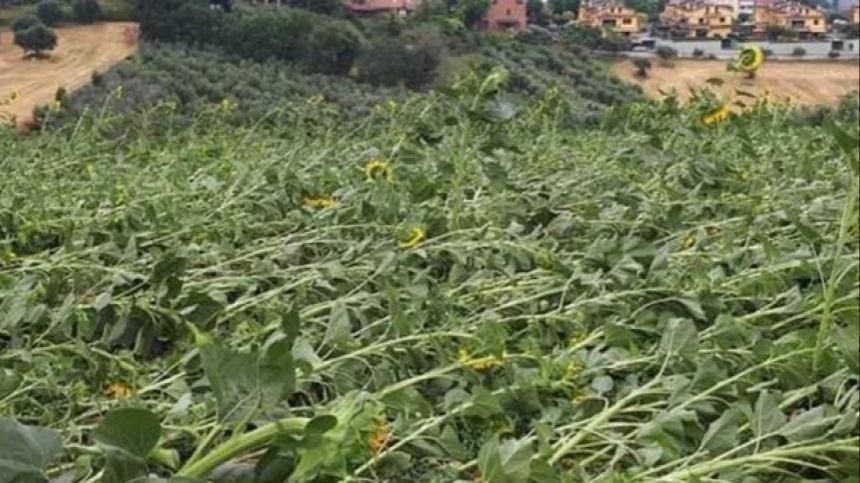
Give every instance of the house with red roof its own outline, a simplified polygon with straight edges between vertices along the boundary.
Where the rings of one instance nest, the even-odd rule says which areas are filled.
[[[526,0],[491,0],[491,5],[489,11],[481,21],[479,25],[483,30],[498,31],[521,31],[527,29],[527,23]]]

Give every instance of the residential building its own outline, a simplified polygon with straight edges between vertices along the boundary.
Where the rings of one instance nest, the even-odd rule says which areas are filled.
[[[482,29],[494,31],[519,31],[527,29],[527,23],[526,0],[491,0],[491,5],[487,13],[479,24]]]
[[[413,12],[423,2],[420,0],[344,0],[344,7],[348,10],[360,16],[372,16],[388,14],[393,14],[401,16],[405,16]]]
[[[860,3],[855,3],[852,8],[851,11],[850,22],[856,26],[860,26]]]
[[[583,1],[580,5],[578,17],[578,22],[582,25],[613,31],[625,36],[629,36],[647,30],[647,15],[636,11],[612,0],[597,1]]]
[[[769,27],[779,27],[796,32],[801,39],[812,39],[824,37],[828,31],[826,16],[822,10],[795,2],[782,1],[761,5],[756,4],[753,33],[758,37],[766,37]]]
[[[733,5],[719,4],[694,0],[672,3],[666,6],[660,17],[661,24],[660,30],[674,38],[717,38],[724,39],[729,37],[732,32],[733,19],[735,11]]]

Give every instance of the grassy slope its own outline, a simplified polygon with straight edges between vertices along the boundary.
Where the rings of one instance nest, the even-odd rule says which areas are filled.
[[[508,123],[490,124],[473,114],[475,85],[454,101],[432,94],[374,112],[359,125],[345,126],[313,109],[268,131],[227,126],[225,109],[213,109],[173,135],[119,139],[100,134],[108,125],[23,139],[0,133],[0,228],[3,364],[23,380],[15,393],[0,396],[0,413],[61,430],[65,442],[90,447],[92,426],[108,408],[131,404],[151,409],[165,425],[164,442],[186,459],[207,431],[217,407],[194,355],[189,322],[223,339],[226,347],[253,352],[280,333],[284,314],[298,309],[302,327],[293,352],[302,365],[290,414],[307,415],[346,408],[360,390],[371,399],[340,419],[352,429],[324,450],[327,472],[342,466],[376,480],[436,476],[443,482],[492,470],[492,446],[478,451],[493,433],[518,440],[526,459],[534,450],[564,477],[535,462],[527,472],[547,474],[550,481],[649,481],[677,481],[697,476],[750,481],[838,480],[849,475],[857,450],[857,330],[857,216],[842,209],[858,187],[829,131],[797,124],[785,110],[760,108],[711,130],[697,126],[698,112],[662,105],[632,105],[599,130],[573,131],[558,127],[561,106],[550,98],[532,100]],[[364,163],[381,156],[394,168],[393,183],[365,179]],[[390,422],[393,439],[376,459],[368,443],[381,418]],[[415,249],[397,248],[413,226],[426,226],[428,238]],[[106,386],[120,381],[136,391],[129,403],[102,394]],[[303,206],[305,195],[334,195],[338,204],[322,210]],[[789,415],[816,422],[799,432],[785,423]],[[268,414],[287,414],[283,402]],[[484,367],[459,353],[485,359]],[[723,428],[715,441],[707,428]]]

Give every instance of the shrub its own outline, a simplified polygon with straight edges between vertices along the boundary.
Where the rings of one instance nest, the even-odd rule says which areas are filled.
[[[677,50],[671,47],[667,46],[658,46],[655,52],[657,56],[660,60],[662,65],[667,66],[672,66],[671,60],[677,58],[678,53]]]
[[[372,42],[359,59],[359,73],[361,80],[378,85],[394,85],[402,83],[411,88],[419,88],[432,80],[434,70],[439,61],[438,52],[434,52],[431,47],[415,42],[403,42],[387,36],[383,36]]]
[[[24,15],[26,16],[19,17],[14,20],[12,24],[12,28],[13,32],[16,32],[26,30],[33,26],[42,23],[38,17],[31,15]]]
[[[762,52],[765,58],[769,58],[773,56],[774,54],[773,50],[771,49],[762,49]]]
[[[78,21],[84,23],[91,23],[100,19],[102,15],[101,7],[98,0],[74,0],[73,7],[74,18]]]
[[[699,58],[704,56],[704,50],[700,48],[695,48],[692,53],[693,57],[695,57]]]
[[[57,36],[53,30],[41,23],[38,23],[26,29],[15,31],[14,43],[23,49],[29,55],[38,58],[42,57],[44,51],[53,50],[57,44]]]
[[[648,69],[652,68],[652,64],[649,59],[640,57],[632,59],[632,63],[636,68],[636,75],[639,77],[647,77],[648,73]]]
[[[828,57],[831,58],[836,58],[840,57],[840,52],[838,51],[833,50],[829,52],[828,53]]]
[[[308,55],[305,61],[313,71],[329,74],[345,75],[349,72],[361,49],[361,40],[359,34],[350,24],[320,23],[315,26],[308,39]]]
[[[793,56],[797,57],[801,57],[806,55],[806,50],[802,47],[797,46],[799,47],[795,47],[792,53]]]
[[[63,20],[64,14],[63,10],[59,3],[55,0],[44,0],[38,4],[36,12],[40,20],[45,24],[49,26],[54,26],[58,23]]]

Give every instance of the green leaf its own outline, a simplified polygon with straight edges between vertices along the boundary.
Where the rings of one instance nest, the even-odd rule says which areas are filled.
[[[779,404],[781,399],[777,393],[770,391],[762,391],[755,405],[752,422],[752,426],[754,433],[758,438],[774,432],[783,426],[788,421],[786,417],[779,408]]]
[[[500,443],[498,435],[494,436],[482,446],[478,456],[478,463],[483,480],[489,483],[526,483],[530,475],[531,458],[533,453],[527,441],[509,439]]]
[[[464,413],[482,418],[486,418],[503,412],[503,408],[497,398],[491,393],[482,387],[476,386],[472,394],[471,405]]]
[[[834,422],[825,420],[825,406],[818,406],[793,416],[782,428],[779,432],[791,442],[797,442],[816,438],[824,434]]]
[[[701,445],[713,454],[720,454],[737,446],[739,439],[738,429],[745,419],[744,412],[737,408],[732,407],[722,413],[719,418],[712,422],[703,436]]]
[[[660,352],[664,354],[668,357],[678,357],[690,361],[694,360],[699,350],[698,333],[693,322],[688,319],[673,318],[667,323],[663,333],[660,345]]]
[[[345,348],[350,346],[353,341],[353,337],[351,331],[350,319],[348,309],[341,303],[337,303],[333,308],[329,319],[327,329],[324,338],[324,342],[338,348]]]
[[[95,430],[93,436],[96,442],[106,449],[118,449],[130,455],[145,459],[156,446],[161,434],[161,428],[158,418],[148,410],[135,408],[123,408],[110,411]]]
[[[41,483],[47,481],[41,472],[54,458],[61,451],[62,443],[58,432],[51,429],[35,426],[23,425],[9,418],[1,417],[0,422],[0,483]]]
[[[262,398],[258,368],[257,358],[250,354],[236,352],[209,343],[200,349],[201,364],[211,387],[217,403],[219,419],[223,421],[233,421],[242,420],[248,417],[258,409]]]
[[[0,399],[2,399],[15,391],[20,386],[22,379],[22,377],[10,369],[0,369]]]

